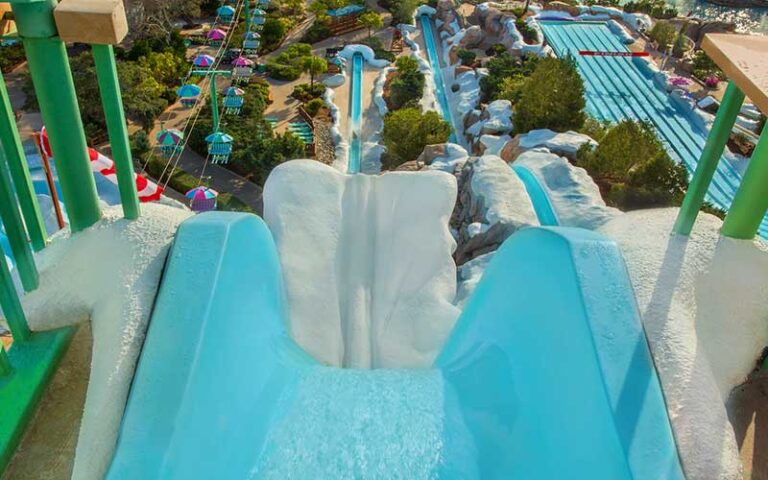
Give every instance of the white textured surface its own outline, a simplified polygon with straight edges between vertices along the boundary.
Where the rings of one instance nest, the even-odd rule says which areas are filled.
[[[732,427],[729,423],[723,401],[734,386],[743,381],[768,341],[768,331],[765,327],[768,316],[768,256],[763,243],[719,238],[721,221],[713,216],[701,213],[690,238],[670,236],[678,209],[658,209],[632,212],[618,216],[598,230],[620,243],[632,279],[646,331],[664,390],[668,409],[688,480],[733,480],[741,478],[741,465]]]
[[[430,168],[444,171],[450,173],[454,173],[456,167],[462,164],[467,160],[469,156],[466,150],[461,145],[453,143],[446,143],[445,146],[446,155],[444,156],[434,158],[430,166]]]
[[[133,222],[123,219],[120,207],[105,209],[104,218],[91,228],[71,236],[66,230],[59,233],[48,247],[36,256],[40,274],[40,287],[23,298],[23,304],[33,330],[57,328],[90,320],[93,334],[92,364],[72,479],[102,479],[110,462],[128,393],[167,252],[178,225],[192,213],[187,210],[149,203],[141,206],[142,216]]]
[[[521,149],[530,149],[538,147],[544,147],[554,152],[569,156],[575,156],[579,148],[586,143],[597,147],[597,143],[593,139],[586,135],[571,131],[560,133],[547,129],[536,129],[524,134],[519,135],[519,145]]]
[[[619,210],[606,206],[595,183],[584,169],[574,166],[566,159],[542,149],[542,151],[533,150],[527,151],[518,156],[514,163],[523,165],[529,168],[539,180],[546,192],[562,226],[580,227],[593,230],[620,213]]]
[[[460,312],[452,305],[456,287],[456,269],[451,255],[456,244],[447,227],[456,196],[456,182],[452,175],[434,171],[387,173],[379,176],[345,175],[316,161],[286,162],[273,170],[264,188],[265,218],[276,240],[285,278],[291,332],[298,343],[322,362],[333,366],[368,367],[426,367],[431,365]]]
[[[497,222],[512,222],[531,225],[539,225],[538,220],[524,185],[507,163],[494,155],[484,155],[475,163],[471,183],[471,190],[474,196],[483,197],[483,214],[487,224],[492,225]]]

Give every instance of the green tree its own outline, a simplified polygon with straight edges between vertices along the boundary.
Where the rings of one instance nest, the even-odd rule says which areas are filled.
[[[324,74],[327,70],[327,61],[321,57],[312,55],[310,56],[304,57],[301,63],[303,72],[310,74],[310,90],[314,89],[314,81],[316,76]]]
[[[654,25],[649,34],[650,38],[656,43],[657,47],[660,51],[666,51],[675,40],[677,33],[676,29],[671,23],[664,21],[657,21]]]
[[[139,59],[139,65],[147,68],[151,71],[154,78],[166,85],[174,85],[186,70],[188,65],[184,58],[177,55],[169,51],[164,52],[151,52]]]
[[[608,204],[626,210],[674,205],[679,205],[688,186],[687,171],[683,165],[676,164],[670,157],[650,124],[631,121],[624,121],[608,129],[595,149],[586,144],[577,153],[577,164],[586,169],[599,185]]]
[[[377,30],[383,27],[383,21],[381,15],[376,12],[371,10],[366,12],[359,16],[358,20],[360,23],[362,25],[368,29],[368,37],[372,36],[374,30]]]
[[[389,87],[389,95],[388,100],[391,107],[396,110],[408,106],[415,105],[422,97],[425,84],[425,78],[423,74],[419,69],[418,63],[413,57],[407,56],[401,56],[396,61],[397,72],[390,82]]]
[[[499,98],[501,86],[505,79],[514,78],[519,81],[531,75],[535,69],[539,61],[539,57],[535,56],[528,56],[520,58],[514,56],[503,50],[501,53],[486,62],[485,66],[488,70],[488,75],[479,80],[482,94],[484,100],[489,102]]]
[[[583,81],[577,70],[575,61],[569,57],[562,59],[551,57],[539,61],[533,73],[526,82],[515,109],[513,117],[513,122],[516,133],[524,133],[533,129],[548,128],[556,131],[577,130],[582,127],[586,119]]]
[[[427,145],[447,142],[452,128],[437,112],[431,111],[423,113],[417,108],[404,108],[389,113],[384,117],[383,140],[388,152],[383,160],[385,168],[392,169],[405,162],[416,159]]]

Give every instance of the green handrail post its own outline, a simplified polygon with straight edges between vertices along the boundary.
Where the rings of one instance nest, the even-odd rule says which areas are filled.
[[[85,135],[65,46],[58,36],[53,15],[57,0],[13,0],[11,4],[19,35],[23,41],[30,72],[53,154],[65,205],[69,214],[70,227],[73,232],[80,231],[94,224],[101,217],[93,174],[88,156]]]
[[[674,232],[681,235],[689,235],[695,222],[697,216],[723,153],[729,137],[745,97],[744,93],[731,81],[728,85],[710,132],[679,212],[674,227]]]
[[[114,53],[113,46],[106,44],[93,44],[92,49],[106,122],[119,188],[124,216],[128,219],[135,219],[139,217],[140,211],[139,201],[137,193],[129,141]]]
[[[7,355],[4,345],[0,342],[0,377],[6,376],[11,374],[13,370]]]
[[[20,207],[33,248],[37,251],[42,250],[45,246],[47,233],[30,177],[28,166],[17,127],[14,114],[4,80],[0,72],[0,139],[14,184]]]
[[[721,233],[725,236],[738,239],[753,239],[768,209],[768,128],[763,128],[760,138],[753,152],[749,163],[729,211],[725,218]]]
[[[39,281],[38,274],[21,215],[13,191],[12,183],[5,159],[5,155],[0,153],[0,213],[16,264],[23,287],[27,291],[31,291],[37,288]],[[12,281],[9,274],[7,280],[12,287]],[[0,251],[3,263],[5,263],[5,258]]]
[[[16,290],[4,255],[0,254],[0,305],[14,339],[14,341],[23,342],[29,339],[31,334]]]

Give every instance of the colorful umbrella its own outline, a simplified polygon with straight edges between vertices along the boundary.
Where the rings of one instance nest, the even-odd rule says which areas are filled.
[[[193,98],[199,95],[202,89],[197,85],[193,84],[186,84],[182,86],[177,90],[177,96],[184,98]]]
[[[215,63],[215,59],[212,55],[202,54],[196,56],[193,61],[193,64],[198,67],[211,67]]]
[[[265,23],[265,19],[264,17],[256,16],[253,19],[253,23],[257,25],[262,25]]]
[[[221,132],[215,132],[209,135],[204,139],[208,143],[230,143],[233,141],[233,137],[225,133]]]
[[[227,96],[241,96],[245,93],[242,89],[235,87],[229,87],[224,90],[224,95]]]
[[[253,66],[254,62],[246,57],[240,56],[233,60],[232,64],[237,67],[246,67]]]
[[[268,13],[264,10],[259,8],[257,8],[252,11],[252,15],[257,16],[264,16]]]
[[[156,137],[158,144],[162,146],[173,146],[178,145],[182,141],[184,137],[184,133],[177,129],[164,129],[159,132]]]
[[[245,38],[249,40],[257,39],[261,38],[261,37],[260,33],[251,31],[247,33]]]
[[[204,186],[198,186],[186,192],[185,196],[190,199],[195,200],[203,200],[212,199],[218,196],[218,192],[208,187]]]
[[[226,36],[226,32],[220,29],[215,29],[211,31],[207,34],[207,38],[211,40],[222,40],[227,37]]]

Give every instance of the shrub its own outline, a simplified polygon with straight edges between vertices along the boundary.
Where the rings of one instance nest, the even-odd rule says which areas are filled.
[[[502,83],[509,78],[524,78],[530,76],[533,72],[537,64],[540,60],[535,56],[529,56],[521,58],[515,57],[506,52],[504,52],[486,62],[485,66],[488,70],[488,75],[484,77],[480,80],[480,84],[483,100],[487,102],[495,100],[499,98]]]
[[[606,202],[610,205],[625,210],[676,205],[680,204],[688,184],[687,172],[684,166],[675,163],[670,157],[650,124],[626,120],[609,129],[595,149],[586,144],[577,152],[577,164],[585,168],[598,184]]]
[[[679,12],[673,7],[668,7],[665,0],[640,0],[636,1],[630,1],[624,4],[623,8],[625,12],[634,13],[645,13],[655,18],[666,19],[677,17]]]
[[[537,31],[533,28],[529,26],[523,18],[518,18],[515,22],[515,26],[522,36],[524,41],[529,44],[536,44],[538,41],[538,35]]]
[[[423,113],[417,108],[403,108],[387,114],[384,119],[383,138],[387,151],[383,159],[385,169],[392,169],[407,161],[415,160],[427,145],[447,142],[452,128],[436,111],[430,111]]]
[[[694,55],[692,61],[692,71],[694,76],[702,80],[706,80],[708,77],[713,75],[722,80],[725,79],[725,75],[713,60],[702,50],[698,50]]]
[[[655,42],[659,50],[667,50],[675,39],[677,33],[674,27],[671,23],[663,21],[657,21],[649,33],[650,38]]]
[[[0,47],[0,69],[3,73],[7,73],[21,63],[26,59],[24,49],[21,43],[8,46]]]
[[[382,59],[392,62],[395,62],[397,56],[384,48],[381,40],[379,37],[373,36],[374,37],[369,37],[362,40],[358,43],[369,46],[373,50],[375,58]]]
[[[577,130],[583,126],[586,119],[583,81],[577,70],[575,62],[572,58],[568,57],[563,59],[555,58],[546,58],[538,61],[536,68],[524,85],[522,93],[514,111],[513,122],[516,133],[523,133],[533,129],[548,128],[556,131]]]
[[[273,59],[267,62],[267,69],[271,77],[278,80],[296,80],[301,74],[303,70],[303,59],[311,55],[311,45],[303,43],[292,44],[283,52]]]
[[[502,54],[507,53],[507,47],[502,44],[498,43],[493,45],[486,50],[486,54],[490,56],[497,56]]]
[[[304,103],[308,102],[313,99],[317,99],[323,95],[325,91],[325,86],[320,83],[313,85],[304,83],[295,86],[291,96],[296,99]]]
[[[304,108],[310,116],[314,117],[318,114],[321,109],[325,107],[325,103],[323,99],[319,98],[314,98],[305,104]]]
[[[261,34],[261,44],[260,49],[262,53],[269,52],[279,47],[291,26],[291,21],[285,18],[278,18],[270,16],[265,20]]]
[[[473,51],[461,48],[456,51],[457,58],[458,57],[463,65],[468,66],[472,66],[476,59],[476,55]]]
[[[305,43],[313,44],[329,38],[333,36],[333,32],[328,25],[318,20],[316,20],[313,24],[307,31],[302,38],[301,41]]]
[[[408,106],[414,106],[422,97],[425,84],[425,78],[422,72],[418,68],[418,62],[411,57],[400,57],[396,62],[397,72],[390,82],[389,87],[389,95],[388,100],[391,108],[395,110]]]

